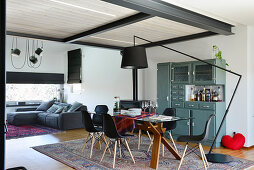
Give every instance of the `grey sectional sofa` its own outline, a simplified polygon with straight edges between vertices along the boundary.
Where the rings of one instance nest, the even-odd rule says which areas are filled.
[[[85,110],[86,112],[87,108],[84,104],[77,111],[73,112],[53,113],[49,113],[45,111],[47,110],[41,111],[36,111],[37,107],[31,108],[19,108],[14,112],[7,113],[7,122],[10,124],[18,126],[25,125],[35,124],[39,124],[50,127],[63,130],[75,129],[79,128],[83,128],[82,117],[82,113],[81,111]]]

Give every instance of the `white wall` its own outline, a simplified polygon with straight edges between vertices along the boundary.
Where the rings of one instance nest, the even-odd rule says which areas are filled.
[[[62,43],[47,41],[42,41],[45,43],[43,44],[44,48],[43,57],[42,62],[40,67],[36,69],[32,68],[29,68],[26,64],[23,69],[16,69],[12,66],[11,61],[11,57],[10,53],[12,48],[12,43],[13,37],[11,36],[7,36],[6,55],[6,70],[8,71],[23,72],[30,72],[51,73],[66,73],[67,68],[66,70],[67,61],[65,57],[68,45]],[[19,58],[13,57],[13,59],[15,66],[20,67],[22,64],[24,60],[26,45],[26,39],[24,38],[18,38],[18,47],[21,51],[21,54]],[[32,40],[30,38],[30,46],[31,44]],[[37,42],[36,40],[35,43]],[[40,45],[40,40],[39,43]]]
[[[83,91],[79,94],[69,93],[67,97],[68,104],[73,102],[77,101],[81,102],[87,105],[89,111],[94,111],[95,106],[100,104],[104,104],[108,106],[111,114],[113,110],[113,100],[115,96],[120,96],[120,99],[132,99],[132,73],[130,69],[120,69],[121,61],[121,56],[119,50],[111,50],[99,48],[87,47],[82,47],[83,52],[82,65],[83,66],[82,71],[83,76],[82,81],[82,85]],[[142,90],[142,71],[139,74],[139,99],[143,99]]]
[[[254,136],[254,103],[253,105],[254,97],[254,66],[253,68],[254,60],[254,47],[253,49],[254,43],[254,26],[250,26],[246,29],[248,29],[248,42],[248,55],[247,53],[248,59],[247,67],[248,77],[247,82],[248,84],[247,89],[249,94],[247,99],[248,105],[248,127],[248,140],[253,146]]]
[[[227,119],[226,118],[227,124],[226,128],[227,130],[227,134],[231,135],[233,132],[237,132],[241,133],[246,136],[246,146],[254,145],[254,140],[250,140],[248,130],[248,112],[252,111],[253,114],[254,108],[247,108],[248,99],[247,96],[247,76],[250,76],[247,73],[247,68],[249,69],[251,64],[247,59],[247,26],[238,26],[233,29],[234,35],[228,36],[216,36],[205,38],[195,40],[172,44],[168,45],[170,47],[186,53],[197,57],[201,59],[212,59],[212,46],[217,45],[222,51],[223,58],[227,61],[229,65],[228,69],[229,69],[243,75],[243,77],[236,95],[229,112]],[[171,62],[190,61],[188,58],[165,49],[159,47],[155,47],[147,50],[149,60],[153,63],[167,62]],[[145,84],[149,84],[149,86],[145,86],[145,94],[146,94],[152,91],[153,96],[148,96],[152,98],[156,98],[156,70],[154,66],[153,67],[146,69],[144,75],[150,74],[149,79],[145,79]],[[226,103],[228,104],[230,98],[237,81],[237,77],[227,73],[226,80],[227,81],[226,88]],[[253,76],[254,72],[253,70],[248,70]],[[248,91],[248,96],[252,95]]]
[[[8,35],[7,40],[7,59],[6,63],[7,71],[33,72],[56,73],[65,73],[65,82],[67,79],[67,51],[79,48],[82,48],[83,55],[82,60],[82,90],[81,94],[75,94],[70,91],[71,85],[65,85],[65,96],[68,103],[72,103],[76,101],[80,102],[88,106],[89,111],[94,111],[95,106],[99,104],[105,104],[109,106],[110,112],[112,112],[113,108],[113,102],[114,96],[120,96],[121,99],[132,99],[132,74],[131,70],[127,69],[120,69],[121,61],[121,56],[119,50],[112,50],[108,49],[77,45],[60,43],[56,42],[44,41],[44,51],[43,58],[41,66],[37,69],[30,68],[26,66],[22,69],[14,69],[11,64],[10,54],[12,43],[12,37]],[[139,70],[139,99],[143,99],[143,72]],[[25,38],[18,38],[18,48],[22,50],[21,57],[24,56],[25,50]],[[15,58],[16,65],[22,63],[22,57],[18,62],[19,58]]]

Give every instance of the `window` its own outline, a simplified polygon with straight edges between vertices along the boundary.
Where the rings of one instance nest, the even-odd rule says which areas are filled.
[[[58,98],[60,85],[56,84],[7,84],[6,89],[6,101],[26,101],[41,100],[46,101],[51,100],[55,98]]]

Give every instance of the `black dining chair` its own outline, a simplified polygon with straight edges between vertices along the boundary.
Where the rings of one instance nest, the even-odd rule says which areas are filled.
[[[113,169],[115,166],[116,152],[117,148],[117,144],[118,144],[119,156],[121,157],[122,154],[121,149],[121,145],[125,147],[128,151],[130,155],[132,160],[134,163],[135,165],[135,161],[132,154],[127,141],[126,138],[129,137],[134,136],[132,135],[127,134],[123,135],[120,135],[117,130],[115,123],[112,117],[108,114],[104,114],[103,117],[103,130],[105,134],[109,139],[107,143],[106,142],[106,146],[102,156],[100,162],[103,160],[106,150],[110,147],[109,144],[111,145],[112,140],[116,141],[112,144],[114,144],[114,152],[113,165]],[[125,146],[122,142],[122,138],[124,140],[125,144]]]
[[[86,140],[82,148],[81,152],[83,152],[85,148],[88,141],[91,141],[91,145],[90,156],[91,159],[93,151],[94,144],[96,140],[99,142],[100,148],[101,146],[101,140],[103,140],[106,144],[106,142],[105,138],[103,134],[103,130],[102,128],[94,127],[90,114],[86,111],[82,111],[82,118],[83,124],[85,129],[88,133]],[[110,150],[109,151],[110,153]]]
[[[177,139],[178,142],[186,142],[186,145],[183,154],[181,158],[180,165],[179,163],[178,170],[179,170],[184,159],[185,154],[188,147],[189,142],[198,144],[192,148],[190,148],[191,150],[190,154],[192,152],[196,153],[195,152],[197,146],[199,147],[200,153],[203,163],[205,169],[207,169],[208,166],[209,168],[208,160],[207,162],[206,156],[205,154],[202,146],[201,143],[202,142],[206,141],[208,138],[209,133],[209,129],[210,123],[212,119],[215,115],[216,114],[211,114],[206,122],[205,127],[205,128],[202,134],[198,135],[191,135],[179,136]]]
[[[176,145],[172,136],[172,132],[171,134],[172,130],[174,130],[176,127],[176,123],[177,125],[176,121],[172,121],[168,122],[164,122],[163,124],[163,128],[166,128],[166,133],[168,133],[170,139],[173,144],[174,147],[177,152],[178,152]],[[167,116],[171,116],[175,117],[176,115],[176,109],[174,108],[166,108],[163,113],[163,115]],[[163,144],[162,148],[163,146],[162,151],[163,149],[162,153],[163,157],[164,155],[164,145]]]
[[[176,145],[172,136],[171,131],[175,129],[176,127],[176,121],[172,121],[170,122],[164,122],[163,124],[163,128],[166,128],[166,132],[164,133],[168,133],[170,139],[173,144],[174,147],[177,152],[178,152]],[[163,113],[163,115],[168,116],[174,116],[175,118],[176,114],[176,109],[174,108],[166,108]],[[152,140],[148,148],[148,153],[153,143],[153,140]],[[164,145],[162,145],[162,156],[164,156]]]
[[[109,109],[108,109],[107,105],[97,105],[95,108],[95,114],[93,116],[93,123],[95,126],[102,127],[103,115],[108,113]]]

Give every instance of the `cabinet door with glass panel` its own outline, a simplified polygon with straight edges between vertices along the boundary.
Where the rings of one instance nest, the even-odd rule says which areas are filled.
[[[216,82],[216,72],[215,70],[216,68],[212,66],[205,63],[199,62],[194,62],[193,65],[193,83],[196,84],[215,84]],[[215,64],[215,61],[213,60],[208,60],[206,61],[212,64]]]
[[[190,74],[191,70],[191,64],[189,63],[174,63],[173,65],[172,63],[171,76],[171,82],[174,83],[188,84],[191,83],[191,78]]]

